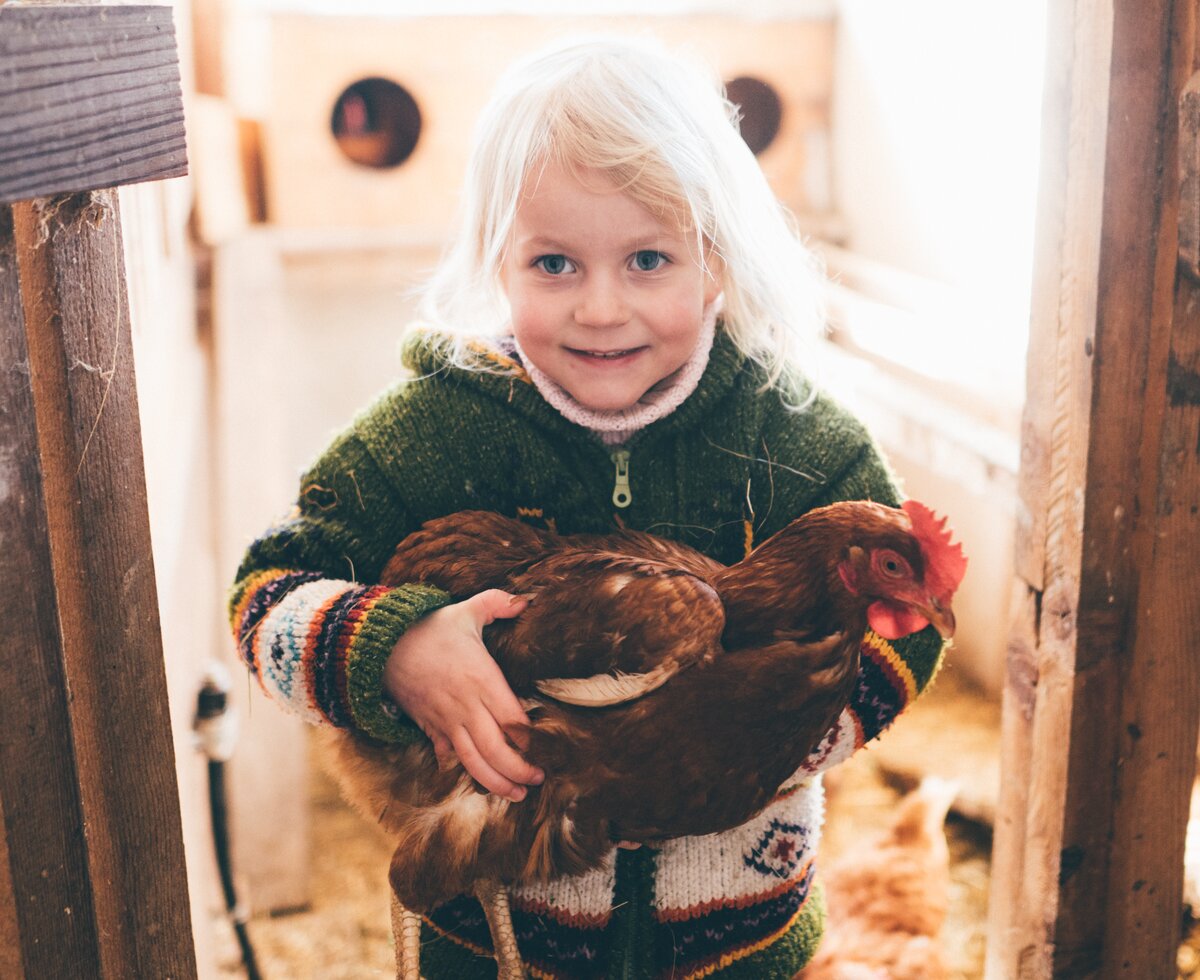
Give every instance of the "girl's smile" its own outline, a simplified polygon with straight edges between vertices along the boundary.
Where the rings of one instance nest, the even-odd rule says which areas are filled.
[[[720,293],[720,276],[704,269],[694,235],[654,215],[595,170],[575,171],[550,163],[524,192],[515,217],[512,238],[501,269],[501,281],[511,309],[512,330],[520,347],[533,363],[582,405],[593,410],[621,410],[635,405],[649,389],[684,365],[699,344],[705,307]]]
[[[610,351],[589,351],[567,348],[568,352],[578,356],[611,364],[625,364],[638,354],[649,349],[644,346],[638,348]]]

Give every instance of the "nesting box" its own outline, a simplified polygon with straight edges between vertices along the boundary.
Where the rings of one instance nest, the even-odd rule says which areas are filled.
[[[417,235],[444,236],[453,220],[475,121],[499,74],[517,58],[561,36],[581,32],[655,34],[672,47],[688,48],[710,63],[731,86],[731,97],[743,104],[745,133],[777,195],[801,217],[823,214],[829,207],[828,147],[834,22],[829,12],[803,17],[755,20],[713,16],[680,16],[645,18],[547,18],[534,16],[361,18],[284,14],[271,17],[272,92],[263,137],[265,187],[269,222],[292,228],[405,228]]]

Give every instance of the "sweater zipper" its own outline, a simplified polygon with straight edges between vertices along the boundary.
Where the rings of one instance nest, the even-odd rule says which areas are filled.
[[[653,919],[656,889],[657,853],[645,846],[636,850],[618,850],[614,872],[613,903],[613,918],[610,928],[612,960],[609,967],[608,980],[645,980],[656,975],[655,934]]]
[[[620,508],[626,508],[631,504],[632,498],[629,480],[629,468],[630,452],[625,449],[618,449],[611,455],[615,466],[615,480],[612,498],[614,505]]]

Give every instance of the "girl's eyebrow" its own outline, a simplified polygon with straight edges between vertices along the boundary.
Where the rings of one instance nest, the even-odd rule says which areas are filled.
[[[529,247],[559,251],[567,251],[570,249],[565,244],[555,239],[544,236],[539,235],[518,239],[519,244]]]

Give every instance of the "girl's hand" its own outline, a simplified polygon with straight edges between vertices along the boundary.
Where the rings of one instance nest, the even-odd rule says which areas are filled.
[[[527,749],[523,728],[530,721],[482,640],[482,628],[497,619],[514,617],[526,607],[527,601],[499,590],[488,590],[464,601],[441,608],[412,625],[395,645],[384,668],[383,684],[392,699],[429,735],[441,766],[452,766],[455,755],[473,778],[490,791],[518,802],[527,795],[523,784],[540,784],[544,778],[542,771],[527,763],[510,744],[510,739]]]

